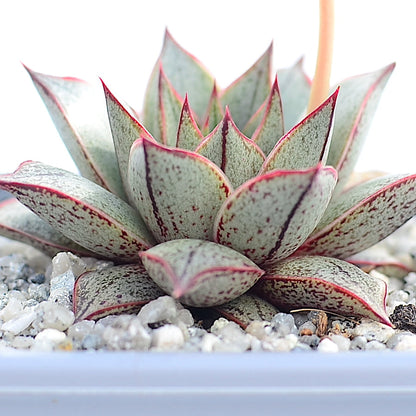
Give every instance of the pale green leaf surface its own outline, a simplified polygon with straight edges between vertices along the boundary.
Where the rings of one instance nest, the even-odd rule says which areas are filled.
[[[141,137],[145,137],[152,141],[153,137],[147,131],[130,112],[127,108],[120,103],[103,82],[104,93],[107,106],[107,111],[112,135],[120,173],[126,194],[128,193],[127,170],[131,147],[135,140],[139,139]]]
[[[304,114],[305,114],[310,95],[311,86],[311,82],[303,70],[303,60],[301,59],[291,67],[278,70],[277,75],[280,94],[282,102],[285,131],[288,131],[298,124]]]
[[[282,105],[278,86],[276,78],[272,88],[262,120],[252,137],[252,140],[261,148],[265,155],[268,155],[283,135],[284,131],[283,120]]]
[[[75,317],[77,321],[88,319],[98,319],[111,314],[131,313],[136,313],[140,310],[142,306],[160,296],[165,294],[150,278],[142,265],[138,264],[130,265],[114,266],[100,270],[90,271],[79,276],[75,283],[73,300]]]
[[[50,76],[32,71],[27,69],[61,137],[79,170],[82,175],[123,198],[125,197],[118,168],[117,161],[103,96],[101,91],[88,83],[75,78]]]
[[[224,116],[224,112],[218,95],[217,85],[215,83],[210,99],[202,130],[203,130],[204,136],[208,134],[220,123]]]
[[[160,139],[162,143],[168,146],[175,147],[177,140],[177,135],[180,117],[183,104],[182,100],[178,95],[167,78],[162,68],[161,69],[159,83],[159,109],[160,135],[161,133]]]
[[[268,96],[271,86],[271,72],[272,50],[272,44],[263,55],[258,59],[254,65],[222,92],[220,99],[223,106],[228,106],[234,118],[236,124],[240,129],[244,128],[251,117],[263,103]]]
[[[233,300],[224,304],[220,305],[214,307],[221,315],[227,319],[238,323],[241,327],[245,328],[254,321],[266,321],[270,322],[278,312],[277,308],[266,301],[250,293],[244,293],[244,294]]]
[[[93,254],[64,236],[63,234],[56,230],[29,209],[13,198],[0,203],[0,235],[33,246],[51,257],[61,251],[70,251],[78,255],[85,256],[90,256]]]
[[[205,115],[206,111],[214,84],[214,80],[207,70],[197,59],[182,48],[172,37],[168,31],[166,31],[163,48],[154,69],[146,91],[143,112],[144,125],[148,128],[153,135],[157,136],[156,132],[157,128],[155,124],[156,116],[156,110],[158,103],[158,92],[159,66],[162,65],[167,78],[179,95],[184,98],[187,93],[190,105],[195,112],[199,120],[202,120]]]
[[[349,177],[353,170],[368,132],[383,90],[393,70],[395,65],[393,64],[374,72],[350,78],[340,84],[340,91],[337,102],[334,119],[334,126],[331,144],[327,163],[337,169],[339,175],[339,179],[336,192],[340,192],[344,187]]]
[[[257,128],[261,125],[260,124],[264,118],[267,107],[268,102],[267,98],[263,103],[257,110],[250,118],[249,120],[242,130],[243,134],[244,134],[248,137],[252,137]]]
[[[149,248],[153,243],[153,238],[146,228],[138,213],[130,206],[118,197],[96,184],[87,179],[69,172],[37,162],[24,162],[14,174],[0,175],[0,187],[15,195],[17,199],[33,211],[68,238],[89,250],[101,256],[121,261],[139,261],[138,251]]]
[[[197,125],[192,113],[188,100],[186,95],[182,109],[178,128],[177,137],[176,147],[186,150],[194,151],[203,139],[203,135]]]
[[[173,149],[144,139],[135,142],[132,149],[129,167],[129,182],[135,205],[156,239],[160,242],[182,238],[198,238],[211,240],[214,220],[219,208],[231,192],[231,186],[222,171],[209,160],[195,153],[179,149]]]
[[[214,236],[216,242],[231,247],[247,256],[258,264],[272,264],[292,254],[307,238],[316,226],[328,204],[336,181],[336,172],[333,168],[319,166],[303,171],[276,171],[257,177],[246,183],[235,191],[227,200],[222,207],[216,219]]]
[[[316,165],[320,162],[325,164],[331,138],[331,130],[334,111],[337,98],[338,89],[327,100],[285,135],[281,139],[268,156],[262,168],[262,174],[275,169],[286,170],[296,170],[307,169]]]
[[[215,163],[225,174],[229,179],[234,187],[237,187],[253,177],[257,175],[265,159],[264,155],[260,148],[252,141],[243,135],[238,129],[234,123],[227,108],[224,118],[221,123],[215,128],[213,132],[204,139],[195,151]]]
[[[229,248],[211,242],[192,239],[174,240],[163,243],[141,253],[142,262],[153,280],[166,292],[184,304],[191,306],[202,307],[218,305],[236,298],[251,288],[264,272],[250,260],[241,254]]]
[[[385,307],[387,288],[385,282],[363,272],[357,267],[339,259],[316,256],[294,257],[284,260],[272,268],[268,270],[258,283],[255,289],[257,294],[283,311],[289,311],[295,309],[307,308],[318,309],[347,316],[366,317],[391,326]]]
[[[405,222],[416,214],[416,175],[392,175],[374,179],[351,188],[332,200],[315,231],[300,249],[300,252],[346,258],[371,246],[386,237],[398,228]]]

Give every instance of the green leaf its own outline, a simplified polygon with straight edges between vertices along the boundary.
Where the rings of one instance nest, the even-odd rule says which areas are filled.
[[[216,84],[214,82],[214,87],[209,101],[207,113],[205,117],[205,121],[202,128],[204,135],[206,135],[209,133],[220,123],[224,116],[224,112],[220,101]]]
[[[314,256],[292,258],[284,260],[267,271],[256,286],[255,290],[257,294],[283,311],[289,311],[294,309],[309,308],[318,309],[348,316],[367,317],[385,324],[391,326],[385,307],[387,288],[384,282],[363,272],[358,268],[342,260],[331,258]]]
[[[306,75],[303,69],[303,59],[301,59],[291,67],[278,70],[277,75],[283,110],[285,131],[288,131],[299,122],[302,116],[306,111],[307,105],[309,100],[311,87],[311,81]]]
[[[0,203],[0,235],[33,246],[51,257],[62,251],[70,251],[80,256],[91,256],[92,253],[78,245],[53,228],[46,222],[26,207],[14,199],[9,199]]]
[[[175,146],[177,138],[177,133],[181,111],[183,104],[183,100],[173,86],[167,77],[161,63],[159,62],[157,72],[153,73],[145,96],[145,101],[143,111],[143,124],[149,131],[156,140],[170,146]]]
[[[341,83],[340,92],[337,103],[335,114],[334,128],[327,163],[337,169],[339,175],[339,179],[336,192],[340,192],[344,187],[349,177],[353,170],[368,132],[379,101],[383,90],[395,66],[396,65],[392,64],[377,71],[348,79]]]
[[[265,115],[266,109],[267,109],[268,99],[266,99],[263,103],[257,110],[250,118],[249,120],[242,130],[243,134],[244,134],[248,137],[252,137],[254,133],[259,126],[263,119]]]
[[[176,145],[177,139],[177,135],[182,107],[184,106],[181,98],[172,86],[161,67],[160,71],[159,86],[159,111],[160,139],[163,144],[173,147]]]
[[[266,301],[250,293],[246,293],[231,301],[214,307],[221,315],[227,319],[235,322],[245,329],[252,321],[266,321],[270,322],[275,315],[279,312],[276,307],[275,307]]]
[[[213,224],[217,212],[224,201],[231,192],[231,186],[222,171],[209,160],[195,153],[186,150],[169,148],[145,139],[137,140],[132,148],[129,167],[129,177],[131,192],[134,198],[134,203],[158,242],[182,238],[191,238],[212,239]]]
[[[281,139],[268,156],[262,168],[262,174],[275,169],[286,170],[296,170],[307,169],[316,165],[320,162],[325,165],[331,137],[331,130],[334,111],[338,93],[338,88],[327,100],[285,135]]]
[[[113,142],[102,92],[84,81],[75,78],[51,76],[32,71],[26,68],[47,108],[52,119],[61,137],[79,170],[83,176],[116,194],[125,199],[117,162]]]
[[[262,120],[252,136],[252,140],[261,148],[265,155],[268,155],[273,148],[282,136],[284,132],[282,106],[279,89],[276,78],[269,96]]]
[[[103,82],[102,83],[107,106],[107,111],[110,125],[120,173],[125,190],[128,191],[127,173],[127,169],[130,151],[132,144],[141,137],[145,137],[150,140],[154,140],[151,135],[147,131],[127,108],[120,103]]]
[[[371,246],[389,235],[416,214],[416,175],[390,175],[362,183],[346,191],[332,200],[315,231],[299,250],[299,252],[346,258]]]
[[[214,241],[233,248],[242,253],[258,264],[272,264],[292,254],[306,239],[316,226],[328,204],[336,181],[336,172],[332,167],[319,166],[303,171],[275,171],[257,177],[249,181],[235,191],[226,201],[219,212],[214,227]]]
[[[164,295],[164,292],[151,280],[143,266],[139,264],[109,267],[104,269],[86,272],[79,276],[75,283],[73,301],[75,318],[77,321],[84,320],[98,319],[111,314],[132,313],[136,313],[140,310],[142,306],[160,296]]]
[[[264,272],[252,262],[241,254],[231,249],[211,242],[191,239],[169,241],[158,245],[146,251],[141,253],[142,261],[150,276],[164,291],[184,304],[197,307],[203,307],[212,306],[224,303],[236,298],[251,288]]]
[[[215,163],[226,175],[230,180],[234,187],[238,187],[251,178],[257,175],[265,159],[264,155],[260,148],[252,141],[246,137],[238,130],[231,117],[230,113],[227,108],[224,118],[221,123],[215,128],[213,132],[204,139],[195,151]]]
[[[118,197],[85,178],[60,169],[37,162],[24,162],[14,174],[0,175],[0,187],[15,195],[17,199],[37,214],[54,228],[70,239],[89,250],[102,256],[119,261],[139,261],[138,251],[149,248],[153,243],[153,238],[146,228],[142,220],[134,209]]]
[[[228,106],[234,118],[236,125],[241,129],[246,125],[250,118],[262,104],[269,94],[271,86],[272,44],[260,58],[259,58],[253,66],[229,86],[223,92],[220,98],[223,106]]]
[[[176,147],[186,150],[194,151],[203,139],[203,136],[197,125],[193,115],[190,107],[187,96],[185,96],[185,100],[182,108],[177,135]]]
[[[205,115],[208,104],[214,84],[214,79],[205,68],[197,59],[182,48],[172,37],[167,30],[165,34],[164,44],[159,59],[154,68],[146,91],[143,114],[144,125],[149,129],[152,134],[156,137],[154,121],[158,119],[155,116],[155,110],[158,104],[158,88],[160,69],[160,65],[162,65],[167,78],[179,95],[183,97],[188,94],[190,105],[195,112],[199,120],[202,120]]]

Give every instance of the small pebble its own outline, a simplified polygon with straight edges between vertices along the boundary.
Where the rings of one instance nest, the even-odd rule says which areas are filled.
[[[337,344],[330,339],[328,338],[323,338],[320,342],[317,348],[317,351],[324,353],[335,353],[339,352],[339,348]]]
[[[50,351],[55,350],[59,348],[59,346],[63,345],[66,340],[66,336],[64,332],[59,331],[56,329],[47,328],[40,332],[35,336],[33,345],[32,346],[32,350],[41,351]]]
[[[374,350],[372,351],[379,350],[384,350],[387,348],[385,344],[375,340],[368,342],[365,346],[365,350]]]
[[[350,339],[342,335],[330,335],[330,340],[336,344],[340,352],[341,351],[347,351],[350,349],[351,343]]]
[[[386,343],[390,337],[394,335],[395,332],[393,328],[387,326],[377,322],[373,321],[365,320],[361,324],[356,326],[352,331],[353,336],[364,336],[369,341],[375,340],[384,343]]]
[[[357,336],[353,338],[350,345],[350,349],[353,350],[364,350],[367,343],[367,338],[364,336]]]
[[[291,314],[281,313],[277,313],[271,321],[272,329],[276,332],[278,336],[283,337],[290,334],[297,334],[298,330],[295,324],[294,318]]]
[[[152,337],[151,346],[156,349],[165,350],[176,350],[180,349],[183,345],[185,340],[182,331],[176,325],[168,324],[154,330]]]
[[[60,253],[51,260],[26,246],[13,243],[8,250],[2,248],[5,243],[0,240],[0,350],[5,351],[14,349],[44,351],[69,350],[135,350],[225,352],[269,351],[280,352],[317,350],[321,352],[364,351],[382,351],[387,349],[398,351],[416,351],[416,335],[410,332],[415,328],[413,315],[416,303],[416,273],[412,272],[403,277],[403,273],[399,276],[400,269],[380,268],[369,273],[388,282],[389,291],[387,302],[388,313],[397,318],[396,326],[401,325],[402,331],[365,319],[358,324],[354,321],[342,319],[318,310],[276,314],[270,322],[254,321],[244,330],[234,323],[224,318],[217,319],[210,325],[208,320],[195,322],[191,312],[170,296],[163,296],[143,306],[137,315],[112,315],[99,320],[74,322],[72,307],[72,296],[75,279],[84,271],[108,267],[113,263],[89,258],[81,258],[69,253]],[[412,221],[401,230],[382,242],[374,252],[383,253],[383,259],[406,262],[409,267],[416,267],[416,219]],[[400,307],[394,316],[395,307]]]

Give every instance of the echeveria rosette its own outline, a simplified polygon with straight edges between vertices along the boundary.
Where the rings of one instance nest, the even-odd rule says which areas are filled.
[[[282,310],[312,307],[343,314],[368,317],[390,325],[384,306],[386,289],[383,283],[343,260],[384,238],[416,213],[415,176],[392,176],[365,183],[343,192],[344,183],[352,170],[381,93],[394,65],[345,81],[317,108],[303,119],[311,84],[299,64],[279,72],[271,83],[271,46],[252,67],[227,88],[220,89],[208,71],[167,33],[162,51],[148,85],[142,116],[116,98],[103,83],[104,95],[82,80],[54,77],[29,71],[63,139],[80,170],[80,176],[37,162],[24,162],[15,173],[1,176],[0,186],[14,194],[31,212],[14,200],[0,206],[0,233],[30,243],[51,254],[61,250],[111,259],[118,265],[97,271],[90,271],[77,278],[74,294],[74,308],[77,319],[94,319],[109,313],[136,310],[152,299],[166,292],[191,307],[212,307],[244,326],[254,319],[270,319],[277,310],[268,301]]]

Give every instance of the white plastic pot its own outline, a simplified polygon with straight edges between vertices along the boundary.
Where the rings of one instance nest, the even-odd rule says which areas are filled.
[[[416,407],[416,353],[366,352],[327,354],[317,353],[255,353],[233,354],[149,353],[78,352],[45,354],[21,353],[0,356],[0,415],[21,415],[98,416],[145,415],[193,415],[197,416],[214,415],[262,416],[331,415],[337,416],[350,415],[397,415],[406,410],[414,414]]]

